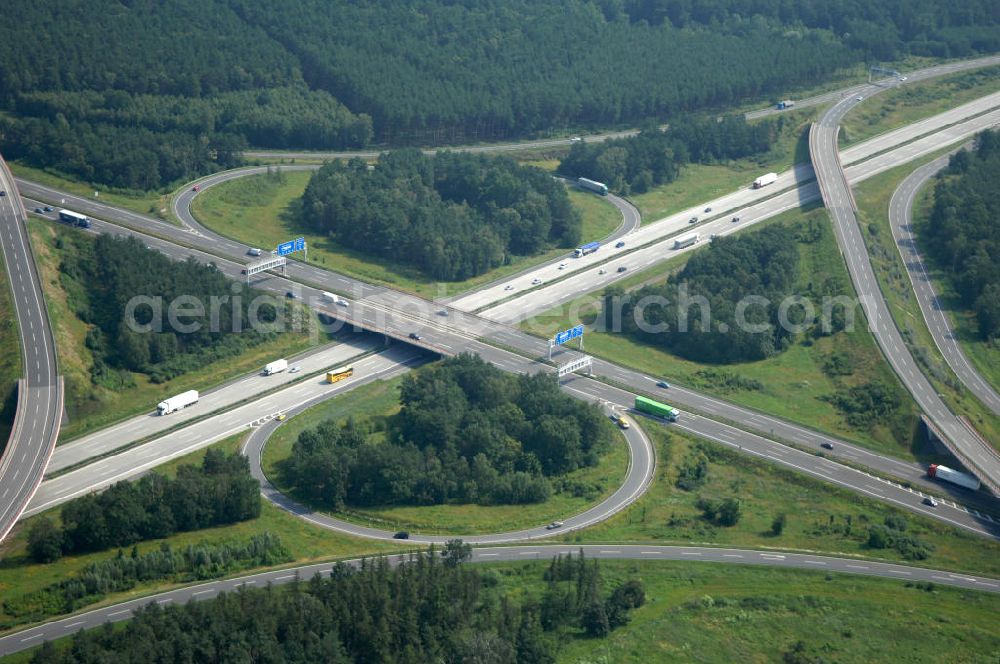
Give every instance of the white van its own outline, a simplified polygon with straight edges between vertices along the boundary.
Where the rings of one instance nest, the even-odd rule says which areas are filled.
[[[258,248],[250,248],[247,253],[251,256],[258,257],[262,255],[262,250]]]
[[[335,303],[339,302],[337,296],[332,293],[325,291],[321,291],[321,300]]]

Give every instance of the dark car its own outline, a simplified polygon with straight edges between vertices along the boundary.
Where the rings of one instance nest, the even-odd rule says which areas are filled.
[[[625,242],[624,241],[620,241],[616,243],[615,247],[617,248],[621,248],[625,246]]]
[[[934,498],[930,497],[925,497],[922,502],[924,502],[922,503],[931,507],[937,507],[938,503],[937,502]]]
[[[617,270],[618,273],[621,273],[626,271],[628,267],[624,266],[619,266]]]
[[[406,531],[397,531],[393,536],[394,539],[409,539],[409,533]]]
[[[666,389],[670,387],[670,385],[665,381],[660,381],[656,383],[657,387]]]
[[[7,195],[5,190],[0,190],[0,197],[3,197]]]
[[[36,207],[35,209],[34,207],[34,212],[37,214],[41,214],[43,211],[41,207]]]
[[[285,297],[291,299],[299,299],[300,296],[291,291],[287,291],[289,292],[286,292]]]
[[[821,443],[821,447],[825,449],[832,450],[833,448],[833,444],[828,442]]]
[[[415,340],[421,340],[422,338],[419,334],[415,333],[409,333],[409,338]]]

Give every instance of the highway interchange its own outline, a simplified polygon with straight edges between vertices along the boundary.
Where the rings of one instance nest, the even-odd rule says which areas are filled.
[[[858,296],[862,304],[872,332],[894,370],[922,410],[942,432],[945,443],[965,465],[996,493],[1000,493],[1000,455],[951,412],[911,355],[890,313],[875,276],[857,217],[857,207],[839,158],[838,139],[841,121],[845,114],[865,98],[860,96],[844,99],[830,108],[810,130],[810,154],[825,205],[834,221],[834,230]],[[879,93],[884,88],[873,86],[868,95]]]
[[[951,502],[942,503],[942,509],[928,509],[920,505],[921,488],[940,494],[949,489],[939,484],[930,482],[923,476],[923,469],[918,465],[878,456],[859,447],[823,435],[800,426],[786,422],[681,388],[672,388],[669,395],[669,402],[691,408],[692,412],[686,412],[677,426],[684,428],[698,435],[733,446],[746,453],[766,458],[773,462],[797,469],[829,482],[842,485],[884,501],[897,504],[909,510],[924,513],[932,517],[950,522],[960,527],[996,537],[999,533],[996,523],[989,514]],[[336,315],[359,329],[373,330],[399,338],[419,328],[424,339],[416,345],[447,355],[468,350],[478,352],[500,366],[513,371],[538,370],[549,370],[535,360],[545,355],[547,347],[544,341],[528,336],[512,327],[458,310],[456,302],[444,309],[448,315],[440,316],[441,307],[384,287],[370,285],[296,262],[290,262],[286,278],[271,274],[253,285],[269,290],[280,296],[289,290],[294,291],[314,304],[318,299],[318,288],[349,294],[353,299],[349,307],[342,309],[332,309],[327,312]],[[100,217],[113,223],[94,222],[94,232],[111,232],[119,234],[135,234],[137,228],[151,234],[142,237],[147,244],[177,258],[195,254],[198,259],[215,262],[226,272],[238,280],[241,261],[247,250],[246,245],[218,236],[200,226],[190,213],[189,206],[195,192],[185,191],[175,199],[175,210],[185,227],[180,228],[139,215],[105,206],[96,202],[69,196],[65,194],[21,181],[19,185],[25,195],[52,202],[66,198],[68,206]],[[632,392],[649,393],[655,390],[651,385],[652,378],[605,362],[595,360],[595,372],[616,385],[612,385],[579,377],[572,377],[567,382],[568,389],[575,390],[582,396],[624,409],[631,405]],[[920,140],[909,140],[923,135],[914,129],[908,139],[900,141],[907,154],[924,154],[931,149],[954,141],[956,136],[963,137],[963,132],[973,132],[996,123],[997,118],[988,111],[966,122],[955,125],[946,123],[942,124],[950,133],[939,130],[936,134],[924,138],[925,147],[919,147]],[[304,391],[291,397],[285,394],[297,386],[293,386],[269,394],[262,399],[280,398],[274,405],[281,411],[294,411],[317,399],[326,398],[330,395]],[[616,500],[609,499],[609,504],[605,509],[603,503],[595,508],[598,512],[590,516],[580,515],[580,522],[567,521],[567,529],[580,527],[620,509],[638,495],[637,490],[634,486],[623,492]],[[816,449],[820,444],[831,441],[836,443],[834,450],[830,455],[841,457],[853,465],[869,467],[879,473],[904,480],[918,487],[916,491],[837,462],[825,456],[819,456]],[[778,201],[781,196],[754,203],[754,209],[747,214],[754,214],[763,207],[763,214],[770,216],[776,213],[770,210],[788,204],[789,208],[799,205],[808,191],[808,184],[797,191],[793,190],[782,195],[789,197],[787,201],[770,205],[771,200]],[[648,441],[643,445],[644,436],[637,430],[628,440],[634,456],[640,447],[649,448],[649,457],[647,466],[630,473],[630,479],[634,474],[641,487],[651,476],[654,463]],[[416,355],[407,360],[393,353],[404,352],[400,347],[393,347],[383,352],[365,359],[380,358],[386,362],[384,370],[385,376],[401,370],[402,366],[411,361],[419,362]],[[617,549],[621,557],[663,556],[667,559],[674,554],[678,560],[684,552],[670,553],[671,547],[642,547],[643,551],[634,551],[628,547],[613,545],[604,549]],[[907,157],[876,149],[871,154],[881,153],[861,164],[883,164],[875,167],[883,170]],[[547,533],[542,527],[521,533],[513,533],[506,536],[485,536],[482,542],[507,541],[516,538],[520,539],[543,536]],[[209,178],[203,181],[202,189],[227,179],[244,176],[243,170]],[[95,483],[92,476],[80,485],[85,490],[107,485],[108,477],[124,476],[120,473],[113,472]],[[87,477],[102,462],[96,462],[46,482],[58,482],[63,478],[81,472]],[[53,350],[48,382],[39,381],[48,386],[48,391],[59,391],[51,386],[58,385]],[[831,162],[817,164],[816,170],[825,186],[831,174]],[[255,439],[265,440],[268,432],[278,424],[266,423],[256,429],[251,441]],[[716,549],[699,550],[697,554],[689,548],[677,547],[685,550],[687,554],[702,556],[707,552],[714,552],[701,559],[708,560],[712,556],[725,556]],[[84,462],[94,455],[87,453],[66,462],[58,468],[67,468]],[[780,554],[779,558],[791,565],[804,566],[818,562],[792,561],[791,554]],[[961,491],[956,491],[956,495],[962,502],[975,504],[980,499]],[[12,225],[19,228],[24,239],[21,255],[31,257],[26,245],[26,236],[22,222]],[[5,258],[9,267],[17,258],[17,251],[13,257],[7,255],[9,246],[15,246],[10,242],[4,241]],[[717,210],[727,213],[716,220],[728,223],[729,212],[733,209],[724,203]],[[173,435],[207,422],[212,422],[217,418],[211,418],[166,434]],[[760,553],[756,552],[729,553],[728,555],[759,559]],[[823,126],[832,127],[834,119],[839,124],[839,116],[828,114],[824,119]],[[556,361],[563,362],[577,355],[571,351],[562,351]],[[845,107],[844,112],[857,101],[849,97],[833,108]],[[852,571],[849,567],[859,567],[856,560],[851,564],[835,565],[828,568]],[[801,171],[789,175],[791,186],[804,179]],[[516,349],[516,353],[503,350],[480,340],[483,336],[487,341]],[[750,433],[744,429],[750,429],[780,440],[775,441]],[[203,246],[210,254],[191,250],[191,245]],[[190,437],[201,439],[206,435],[213,440],[219,438],[200,432]],[[989,588],[990,580],[984,583],[973,582],[976,587]],[[836,144],[833,142],[836,170],[841,171],[836,155]],[[261,412],[262,404],[249,404],[256,412]],[[51,425],[49,431],[58,431],[58,416],[54,420],[54,430]],[[6,648],[8,638],[0,640],[0,648]],[[265,412],[276,412],[268,401]],[[477,556],[490,556],[481,549],[477,549]],[[384,537],[385,533],[369,533],[368,536]],[[150,446],[140,446],[129,450],[126,454]],[[5,226],[9,226],[7,213],[5,209],[4,220]],[[859,174],[855,176],[859,180],[872,174]],[[534,310],[544,309],[549,305],[539,304]],[[727,424],[726,421],[739,423],[740,428]],[[948,66],[947,71],[955,71],[960,67]],[[29,632],[22,632],[22,636],[33,639]],[[620,385],[630,388],[627,392],[615,386]],[[10,455],[6,454],[3,460],[4,464],[8,463]],[[748,217],[747,222],[765,217]],[[124,455],[115,455],[101,461],[106,461]],[[29,467],[37,467],[39,462],[33,461]],[[440,538],[427,538],[427,541],[440,541]],[[870,569],[875,570],[874,564],[865,563]],[[46,502],[44,506],[55,504],[60,501]],[[536,547],[532,547],[529,551],[544,551]],[[831,208],[831,212],[837,220],[836,211]],[[892,575],[890,571],[883,570],[884,575]],[[510,554],[518,556],[526,554],[519,552]],[[52,626],[62,624],[65,630],[65,620]],[[936,575],[948,578],[945,572]],[[741,223],[738,227],[743,228],[748,224]],[[26,350],[23,357],[31,357]],[[156,441],[158,449],[162,437]],[[30,511],[35,514],[42,507]],[[921,575],[931,570],[920,570]],[[836,560],[823,558],[823,562]],[[14,187],[9,185],[8,190],[14,191]],[[700,230],[709,227],[698,225]],[[19,322],[22,312],[18,309]],[[50,435],[54,443],[55,433]],[[711,419],[702,415],[710,416],[719,420]],[[776,561],[763,564],[778,564]],[[57,412],[61,413],[61,402]],[[155,465],[155,459],[148,467]],[[109,614],[105,612],[104,617],[109,618]],[[607,513],[603,513],[598,508],[604,509]],[[123,224],[125,228],[113,224]],[[533,297],[532,306],[537,301]],[[240,417],[232,421],[242,421]],[[76,490],[72,490],[72,495],[76,495]],[[18,199],[17,195],[8,198]],[[809,450],[803,452],[799,447]],[[842,185],[848,187],[845,180]],[[16,221],[16,212],[12,215]],[[872,306],[866,300],[866,306]],[[500,537],[493,540],[488,537]],[[504,548],[504,552],[513,551]],[[46,323],[44,330],[49,330]],[[34,439],[39,439],[37,432]],[[734,560],[730,562],[745,562]],[[40,310],[44,313],[44,306]]]
[[[23,377],[18,383],[18,403],[13,427],[0,463],[0,541],[9,533],[41,481],[45,467],[54,448],[61,424],[63,392],[62,379],[58,374],[56,352],[36,266],[29,244],[26,223],[26,213],[7,165],[0,166],[0,189],[7,194],[0,198],[0,241],[14,304],[16,321],[20,334]]]

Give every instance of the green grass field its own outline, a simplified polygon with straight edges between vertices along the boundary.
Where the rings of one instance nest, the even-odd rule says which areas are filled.
[[[914,406],[877,348],[859,308],[856,317],[854,330],[816,339],[800,338],[786,351],[766,360],[722,366],[708,366],[680,358],[663,349],[620,335],[588,329],[587,352],[666,380],[720,396],[728,400],[852,440],[886,454],[907,458],[913,456],[912,439],[916,423]],[[799,244],[801,263],[796,292],[803,292],[810,281],[829,278],[838,280],[852,297],[853,291],[824,210],[814,208],[806,211],[789,211],[765,223],[791,223],[802,229],[810,223],[823,230],[820,240],[811,244]],[[902,403],[899,414],[893,421],[867,429],[852,427],[834,406],[820,399],[840,389],[862,384],[876,378],[895,388]],[[522,324],[523,330],[549,338],[554,332],[582,322],[593,323],[599,291],[584,296],[569,304],[538,315]],[[662,281],[688,259],[683,257],[632,275],[624,284],[627,289],[643,283]],[[854,372],[844,376],[831,376],[824,372],[824,367],[836,351],[850,347]],[[720,378],[720,374],[733,374],[762,383],[761,390],[734,390]]]
[[[587,497],[555,492],[545,503],[525,505],[503,505],[487,506],[471,504],[458,505],[398,506],[356,508],[334,513],[337,517],[371,527],[427,533],[466,534],[501,532],[540,525],[580,513],[614,492],[624,479],[628,465],[628,451],[623,439],[619,441],[597,467],[581,469],[565,475],[567,480],[602,486],[598,495]],[[328,419],[342,420],[349,415],[359,420],[382,421],[398,411],[398,388],[401,378],[388,381],[378,381],[365,385],[313,407],[280,427],[265,447],[262,464],[268,478],[285,492],[295,497],[295,488],[284,483],[280,475],[280,462],[288,457],[299,433]]]
[[[939,586],[919,586],[899,581],[819,572],[706,563],[627,561],[600,561],[606,593],[628,579],[639,578],[645,586],[646,604],[631,613],[631,622],[604,639],[593,639],[574,631],[561,638],[557,661],[561,664],[647,664],[651,662],[831,662],[861,664],[876,662],[921,662],[937,664],[994,661],[1000,648],[995,619],[1000,611],[1000,595],[970,592]],[[523,563],[492,568],[512,594],[529,584],[539,596],[545,587],[540,580],[542,564]],[[784,659],[800,640],[806,648],[803,659]]]
[[[257,519],[236,524],[176,534],[168,538],[147,541],[137,544],[140,553],[158,549],[164,542],[176,549],[199,543],[218,544],[233,541],[244,541],[255,534],[267,531],[277,534],[297,564],[398,550],[406,548],[392,543],[355,538],[316,527],[281,510],[264,501],[261,516]],[[0,596],[12,597],[28,593],[68,577],[91,563],[117,555],[117,550],[65,557],[48,565],[32,563],[27,557],[27,533],[32,523],[43,515],[58,522],[60,508],[54,508],[41,515],[22,521],[0,547]],[[99,604],[88,605],[89,609],[160,591],[179,584],[158,582],[138,586],[130,591],[109,596]],[[178,466],[185,464],[200,464],[206,448],[159,466],[156,471],[173,476]],[[242,444],[245,434],[238,434],[213,444],[210,448],[236,451]],[[10,619],[4,612],[0,602],[0,620]]]
[[[643,418],[638,421],[657,444],[657,473],[648,493],[625,511],[584,531],[563,536],[563,541],[575,543],[630,543],[687,544],[801,551],[902,562],[915,565],[1000,576],[1000,542],[920,516],[818,480],[776,466]],[[871,549],[866,544],[869,524],[882,524],[888,515],[902,516],[908,522],[907,533],[932,544],[934,548],[927,560],[907,560],[895,549]],[[735,526],[725,527],[704,520],[697,504],[699,497],[714,498],[738,497],[741,501],[742,517]],[[708,460],[707,481],[688,492],[676,486],[679,470],[697,455],[699,448]],[[788,519],[782,534],[775,536],[770,532],[774,518],[783,512]]]
[[[259,368],[272,359],[297,354],[316,344],[308,332],[288,332],[272,340],[253,347],[238,357],[220,360],[161,384],[153,384],[145,374],[134,374],[136,387],[119,392],[93,385],[89,373],[94,360],[85,343],[88,326],[76,316],[71,296],[63,287],[59,274],[60,252],[56,245],[57,234],[78,233],[74,230],[37,220],[30,220],[28,226],[51,319],[61,372],[64,377],[66,405],[69,421],[61,427],[59,443],[65,442],[139,413],[148,411],[164,398],[191,388],[203,390]]]
[[[12,161],[9,166],[16,177],[24,179],[81,197],[89,198],[111,205],[176,223],[170,211],[170,195],[156,192],[125,192],[109,189],[105,186],[86,183],[45,170],[30,167]],[[59,201],[53,201],[54,206]],[[95,199],[95,192],[99,193]]]
[[[926,325],[897,249],[894,245],[888,220],[888,207],[893,193],[901,181],[921,164],[932,160],[948,150],[944,149],[918,162],[901,166],[881,174],[856,187],[855,192],[866,243],[872,264],[895,321],[917,362],[955,413],[967,417],[979,432],[1000,450],[1000,419],[964,388],[941,356]],[[972,360],[987,368],[996,367],[998,352],[980,341],[973,340],[967,322],[965,327],[958,327],[963,346]],[[996,370],[988,370],[983,373],[989,379],[996,379]],[[951,320],[964,321],[964,315]],[[938,293],[950,293],[946,287]],[[937,286],[945,286],[939,279]],[[922,207],[926,211],[926,200]]]
[[[414,268],[392,263],[371,255],[338,246],[325,237],[317,235],[300,226],[295,217],[294,208],[311,178],[310,172],[281,172],[279,176],[250,176],[211,187],[195,199],[192,210],[199,221],[216,232],[265,249],[270,249],[291,237],[304,236],[308,244],[310,263],[373,283],[384,284],[430,298],[450,297],[567,253],[567,249],[554,249],[536,256],[515,258],[511,263],[461,282],[436,282]],[[583,236],[586,240],[604,238],[620,225],[621,217],[612,205],[600,197],[570,189],[570,199],[583,215]]]
[[[0,346],[4,351],[0,356],[0,455],[6,445],[10,434],[17,405],[17,397],[16,382],[22,375],[21,345],[12,295],[2,254],[0,254]]]
[[[1000,90],[1000,67],[990,67],[916,83],[907,83],[882,93],[861,104],[844,118],[840,138],[841,146],[860,142],[891,129],[897,128],[951,109],[986,95]]]

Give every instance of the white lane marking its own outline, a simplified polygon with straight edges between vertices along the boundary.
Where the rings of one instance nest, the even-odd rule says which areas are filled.
[[[208,590],[197,591],[193,593],[193,596],[201,595],[203,594],[214,593],[216,589],[206,589]]]
[[[68,629],[67,630],[80,625],[85,624],[86,621],[77,621],[75,622],[74,622],[64,626],[64,629]]]
[[[107,618],[111,618],[115,616],[127,614],[131,613],[131,609],[125,609],[127,610],[123,610],[108,614]]]
[[[846,566],[849,568],[856,569],[860,569],[867,570],[871,568],[869,566],[859,565],[848,564]]]
[[[24,642],[39,638],[43,636],[43,632],[42,634],[41,632],[34,635],[29,636],[21,639],[21,642]]]
[[[687,555],[698,556],[703,555],[699,552],[681,552],[681,555]]]
[[[809,560],[804,560],[803,562],[808,564],[823,565],[827,565],[827,563],[823,561]]]

